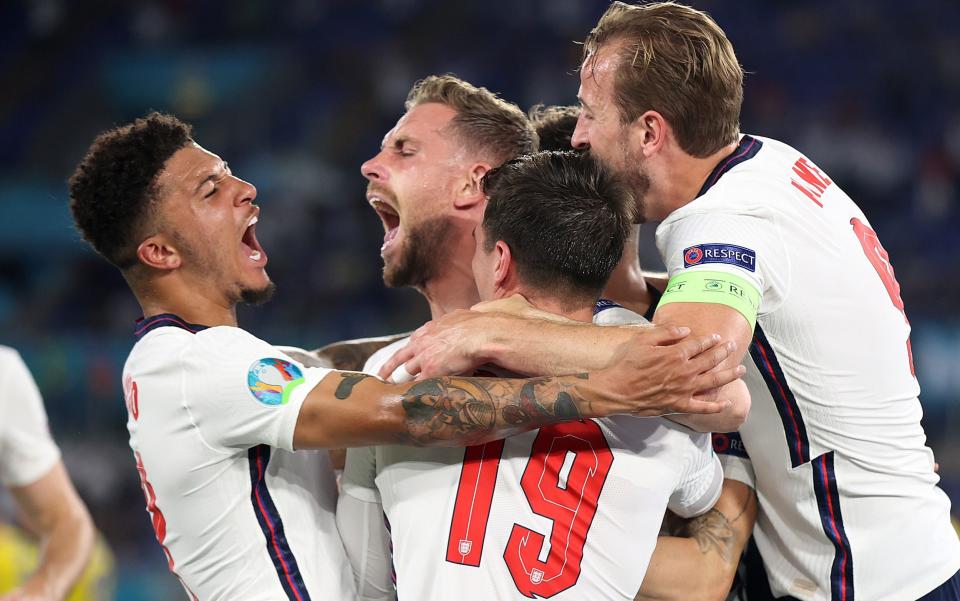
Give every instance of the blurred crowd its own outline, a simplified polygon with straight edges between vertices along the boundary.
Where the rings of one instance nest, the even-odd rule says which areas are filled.
[[[527,108],[536,103],[575,104],[579,45],[608,2],[580,0],[380,0],[365,2],[311,0],[230,2],[13,0],[0,7],[0,315],[1,342],[19,349],[38,381],[68,468],[99,526],[119,557],[121,599],[159,599],[173,582],[149,526],[126,435],[120,373],[139,310],[117,272],[86,248],[70,225],[65,180],[96,133],[158,108],[194,123],[196,139],[228,160],[235,174],[257,185],[263,212],[257,232],[270,257],[269,272],[280,288],[270,305],[242,309],[241,324],[259,337],[280,344],[316,347],[333,340],[405,331],[425,321],[429,312],[415,292],[384,289],[380,276],[381,224],[365,203],[359,165],[378,150],[381,138],[401,114],[407,90],[418,77],[449,71]],[[911,322],[927,432],[942,469],[943,487],[960,503],[960,416],[960,366],[954,353],[960,346],[960,235],[960,120],[960,4],[952,1],[814,0],[809,2],[696,0],[726,30],[747,73],[742,131],[784,140],[809,155],[861,205],[891,255]],[[660,267],[649,226],[642,244],[642,259],[652,270]]]

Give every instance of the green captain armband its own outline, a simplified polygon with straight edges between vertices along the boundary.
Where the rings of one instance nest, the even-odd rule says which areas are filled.
[[[751,330],[755,327],[761,296],[754,283],[730,273],[697,270],[679,273],[670,279],[658,307],[671,303],[684,302],[721,304],[730,307],[742,314],[750,324]]]

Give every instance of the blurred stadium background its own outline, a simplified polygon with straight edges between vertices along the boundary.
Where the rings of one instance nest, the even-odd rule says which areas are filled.
[[[380,277],[381,225],[364,200],[359,165],[376,151],[382,137],[400,115],[406,92],[416,78],[449,71],[522,105],[575,103],[580,41],[608,4],[604,1],[566,0],[381,0],[366,2],[308,0],[235,2],[12,0],[0,7],[0,340],[20,350],[42,389],[53,430],[72,476],[117,558],[116,599],[139,601],[179,598],[181,594],[153,537],[126,437],[120,375],[138,308],[117,272],[84,246],[70,224],[65,180],[96,133],[158,108],[195,123],[197,140],[229,161],[235,173],[258,186],[263,215],[257,231],[270,256],[270,272],[280,288],[275,300],[263,308],[241,310],[241,325],[270,342],[313,347],[338,339],[403,331],[419,325],[429,313],[415,292],[384,290]],[[891,255],[911,322],[929,442],[940,462],[943,488],[960,503],[960,360],[960,235],[960,3],[952,1],[836,0],[694,0],[692,4],[711,13],[731,39],[747,72],[742,131],[783,139],[811,156],[863,207]],[[646,227],[643,260],[652,269],[660,266]],[[0,503],[1,519],[12,521],[9,501]]]

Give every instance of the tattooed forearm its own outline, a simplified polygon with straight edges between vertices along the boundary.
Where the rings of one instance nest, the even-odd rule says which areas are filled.
[[[344,400],[348,398],[352,393],[355,385],[371,376],[361,373],[346,372],[341,374],[340,375],[342,379],[335,391],[335,396],[337,399]]]
[[[414,383],[402,395],[402,405],[405,413],[409,439],[416,443],[423,444],[445,440],[470,443],[497,438],[542,425],[577,419],[582,415],[581,408],[589,405],[573,384],[562,382],[557,378],[538,378],[529,380],[456,377],[442,377]]]
[[[705,555],[714,549],[725,562],[736,562],[739,558],[733,556],[733,550],[737,545],[737,533],[734,527],[755,501],[755,494],[746,495],[745,500],[738,514],[730,520],[723,512],[715,508],[700,516],[689,521],[687,525],[687,535],[697,541],[700,551]]]

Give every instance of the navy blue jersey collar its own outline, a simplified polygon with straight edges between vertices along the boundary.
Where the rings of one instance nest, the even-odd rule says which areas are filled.
[[[196,333],[208,328],[208,326],[193,324],[187,322],[175,314],[165,313],[143,318],[136,319],[134,335],[138,341],[149,332],[160,327],[178,327],[192,333]]]
[[[734,167],[754,157],[760,150],[762,146],[762,142],[748,135],[744,135],[732,153],[720,161],[710,174],[697,195],[699,197],[705,194],[720,178],[723,175]]]

